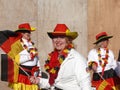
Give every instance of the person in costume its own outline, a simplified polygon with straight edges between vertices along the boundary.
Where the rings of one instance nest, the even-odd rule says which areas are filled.
[[[35,48],[34,44],[31,39],[31,32],[35,30],[35,28],[31,28],[30,24],[28,23],[23,23],[18,26],[18,30],[15,31],[15,33],[17,33],[21,35],[21,38],[15,42],[15,43],[11,45],[11,50],[8,54],[9,57],[13,60],[15,68],[14,72],[15,76],[13,77],[15,77],[14,81],[9,83],[9,87],[10,87],[15,90],[38,90],[38,85],[34,84],[30,81],[30,77],[34,76],[39,77],[41,76],[40,68],[40,64],[38,56],[38,53],[36,47]]]
[[[93,44],[95,44],[95,48],[91,49],[88,54],[88,67],[91,72],[92,69],[93,73],[92,82],[92,86],[96,88],[96,90],[120,90],[119,84],[120,86],[120,80],[116,74],[115,70],[116,66],[117,66],[116,61],[114,58],[114,53],[113,55],[112,49],[111,51],[108,47],[109,41],[109,39],[113,37],[114,36],[107,36],[109,35],[105,32],[101,32],[97,34],[96,37],[96,42]]]
[[[115,69],[116,72],[118,77],[120,78],[120,49],[119,52],[117,62],[117,67]]]
[[[48,54],[48,58],[45,62],[45,68],[49,75],[49,78],[50,90],[92,90],[91,88],[90,75],[86,70],[87,64],[86,59],[80,54],[76,51],[74,47],[72,42],[78,35],[78,33],[76,32],[71,32],[68,27],[64,24],[57,24],[54,30],[54,32],[48,32],[48,35],[52,40],[53,45],[54,49],[51,53]],[[41,80],[40,78],[38,83],[38,78],[32,78],[32,82],[35,83],[39,84],[39,83]],[[48,83],[47,81],[45,84]]]
[[[64,24],[57,24],[53,32],[47,32],[48,36],[52,39],[52,42],[54,49],[51,53],[48,54],[48,57],[46,61],[45,62],[45,69],[49,74],[50,78],[49,79],[49,83],[52,89],[53,87],[54,89],[55,90],[91,90],[90,74],[86,72],[87,63],[85,58],[75,50],[74,46],[72,42],[73,40],[77,38],[78,34],[77,32],[71,32],[69,28]]]

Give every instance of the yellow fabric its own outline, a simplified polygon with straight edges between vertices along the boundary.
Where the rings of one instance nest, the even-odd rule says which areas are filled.
[[[104,90],[104,89],[109,83],[104,80],[100,85],[98,88],[98,90]]]
[[[104,90],[107,85],[109,85],[109,84],[105,79],[100,85],[98,88],[98,90]],[[117,89],[116,89],[115,85],[114,87],[113,85],[112,90],[119,90]]]
[[[15,56],[14,67],[14,82],[17,82],[18,78],[19,70],[19,65],[20,55],[19,54]]]
[[[17,82],[19,70],[19,54],[23,49],[22,45],[21,44],[19,39],[18,41],[17,41],[11,45],[11,49],[9,53],[8,54],[8,55],[14,62],[13,61],[14,65],[14,81],[12,82]]]
[[[8,56],[14,60],[16,55],[22,51],[23,49],[22,45],[21,44],[19,39],[18,41],[17,41],[11,45],[11,49],[9,53],[8,52]]]
[[[49,69],[51,67],[47,66],[46,65],[45,69]]]
[[[50,72],[55,74],[56,72],[56,71],[53,67],[50,71]]]
[[[120,90],[120,85],[116,85],[118,86],[114,86],[113,89],[114,90]]]
[[[38,90],[38,85],[34,84],[30,85],[28,85],[21,83],[9,83],[9,87],[13,89],[14,90]]]

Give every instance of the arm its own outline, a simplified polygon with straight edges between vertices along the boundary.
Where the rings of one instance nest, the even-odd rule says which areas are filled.
[[[87,70],[89,71],[94,70],[92,71],[96,72],[98,65],[98,64],[95,57],[96,53],[95,54],[95,49],[91,50],[88,54],[88,58],[87,65],[88,66]]]
[[[18,55],[20,62],[20,64],[27,62],[31,60],[38,59],[37,52],[36,54],[35,50],[31,50],[29,53],[27,49],[25,49],[21,51]],[[34,54],[34,52],[35,52],[35,53]],[[39,66],[40,66],[40,65],[39,64]]]
[[[50,88],[49,79],[48,78],[40,77],[36,77],[32,76],[31,78],[30,76],[30,81],[34,84],[38,84],[39,88],[43,88],[47,89]]]
[[[115,59],[114,54],[110,49],[109,51],[109,56],[108,61],[110,59],[111,62],[110,63],[111,66],[110,67],[114,69],[117,67],[117,61]]]
[[[95,56],[96,58],[95,54],[96,56],[96,51],[97,50],[93,49],[89,51],[88,55],[87,59],[88,58],[87,64],[88,63],[92,61],[96,61],[95,58],[96,60]]]
[[[19,53],[20,63],[20,64],[28,61],[31,60],[31,56],[30,55],[26,49],[25,49]]]
[[[37,65],[39,68],[39,73],[38,77],[31,78],[33,79],[33,83],[36,84],[38,84],[39,88],[46,88],[46,89],[50,88],[50,86],[48,76],[46,73],[41,71],[40,62],[38,59]]]
[[[75,68],[75,73],[77,77],[78,84],[80,85],[81,89],[82,90],[91,90],[91,86],[90,73],[89,74],[86,70],[87,64],[86,66],[87,63],[85,59],[86,58],[81,57],[79,61],[78,59],[79,62],[76,63]]]

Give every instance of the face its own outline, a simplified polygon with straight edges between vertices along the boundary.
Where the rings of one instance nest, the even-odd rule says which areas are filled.
[[[108,44],[109,44],[109,40],[105,40],[101,42],[101,47],[103,48],[107,48]]]
[[[60,52],[61,51],[68,45],[68,38],[64,36],[57,36],[59,37],[54,37],[52,40],[52,41],[54,48]]]
[[[30,40],[31,36],[31,34],[29,33],[22,33],[22,37],[27,40]]]

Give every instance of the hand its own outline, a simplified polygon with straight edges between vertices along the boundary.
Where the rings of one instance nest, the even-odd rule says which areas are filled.
[[[97,70],[97,65],[95,64],[92,65],[92,69],[95,73]]]
[[[35,56],[34,55],[33,53],[30,53],[31,60],[33,60]]]
[[[88,66],[87,71],[91,71],[96,72],[97,70],[98,64],[94,61],[90,61],[92,62],[89,62]]]
[[[35,56],[39,55],[38,54],[34,49],[30,49],[29,51],[31,58],[31,60],[33,60]]]
[[[30,78],[31,83],[35,84],[39,84],[40,80],[38,77],[32,76]]]

